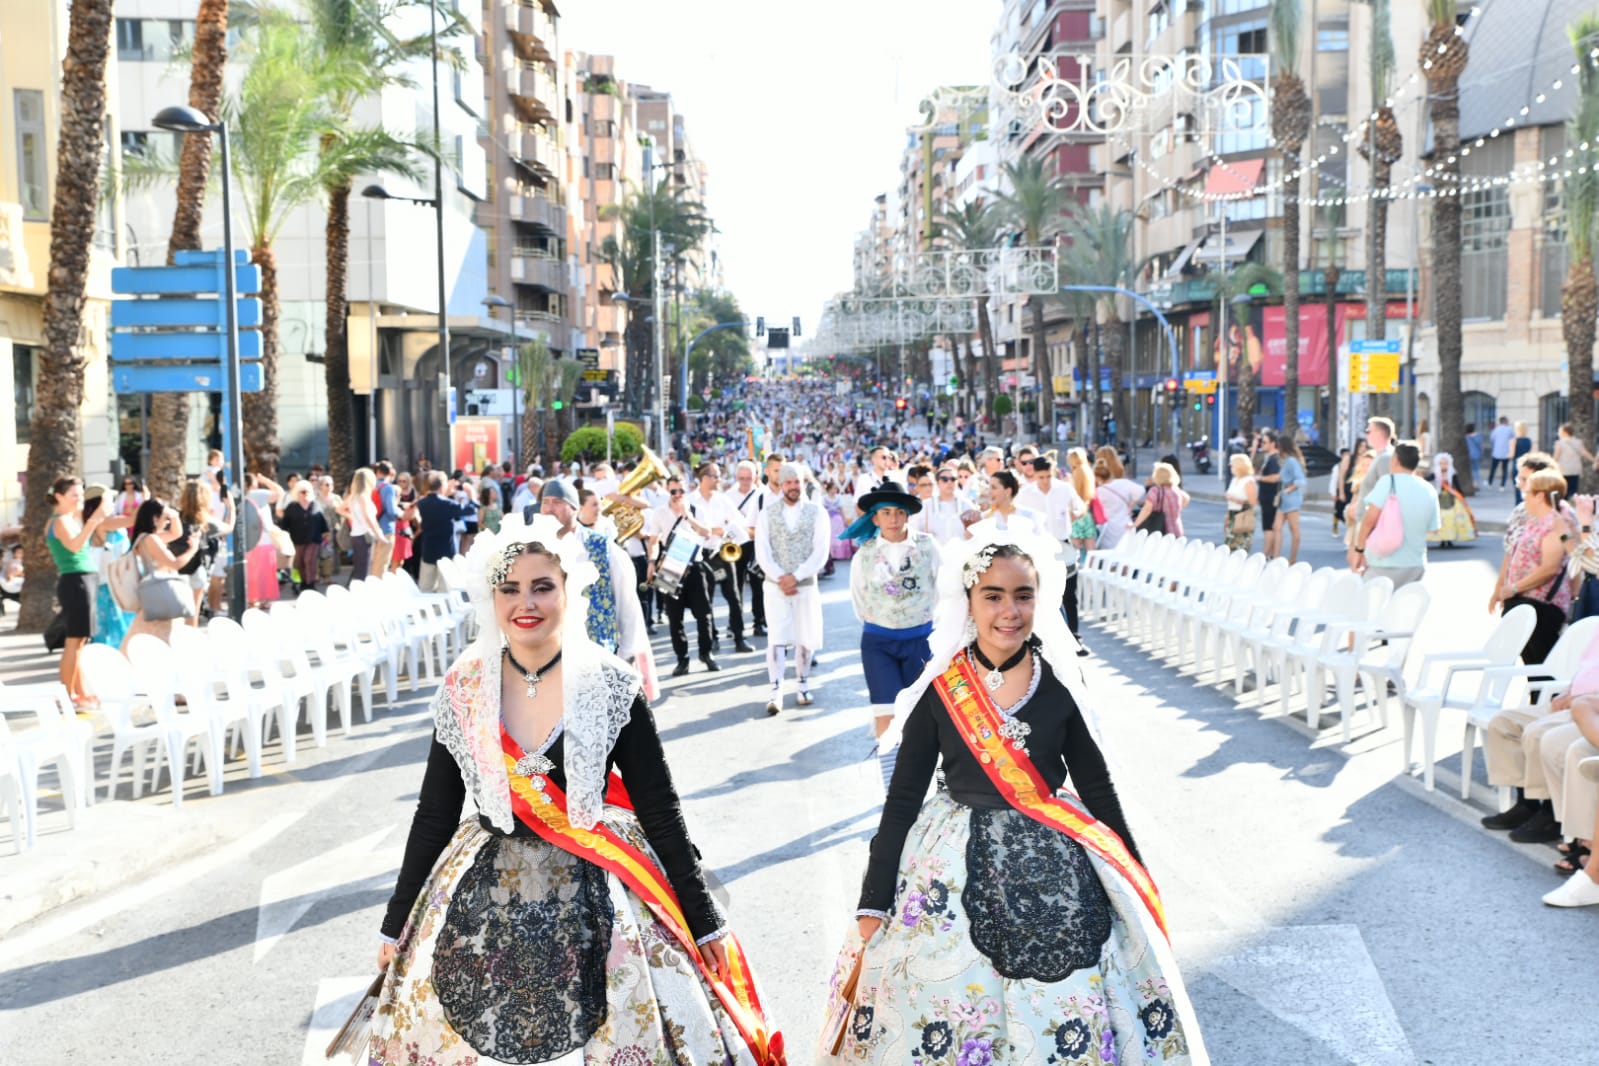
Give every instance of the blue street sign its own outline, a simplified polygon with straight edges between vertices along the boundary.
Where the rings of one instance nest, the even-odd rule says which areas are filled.
[[[163,299],[117,300],[112,302],[111,327],[116,328],[145,327],[210,327],[219,330],[225,329],[222,303],[218,299],[190,298],[167,298]],[[240,328],[259,327],[261,323],[261,300],[251,297],[237,300],[237,321]]]
[[[227,355],[227,336],[221,332],[154,332],[150,333],[112,333],[111,338],[111,360],[118,363],[176,359],[216,363],[225,360]],[[241,360],[258,360],[262,358],[262,335],[258,332],[240,332],[239,337],[239,355]]]
[[[216,266],[198,266],[120,267],[112,269],[112,291],[120,294],[143,295],[211,293],[220,291],[223,281]],[[260,292],[260,268],[246,263],[235,267],[236,290],[240,295]]]
[[[194,364],[167,366],[115,366],[112,372],[113,390],[117,394],[156,392],[224,392],[226,380],[225,368],[220,364]],[[260,392],[263,388],[263,373],[261,363],[241,364],[240,391],[244,393]]]
[[[1350,342],[1350,354],[1401,354],[1401,339],[1395,338],[1393,339],[1371,340],[1359,340]]]

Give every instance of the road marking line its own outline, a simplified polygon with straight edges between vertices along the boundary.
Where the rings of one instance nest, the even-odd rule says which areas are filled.
[[[257,964],[310,908],[326,897],[342,894],[339,889],[352,890],[378,874],[398,869],[400,857],[399,848],[376,850],[397,826],[391,824],[374,832],[266,876],[261,882],[254,955]]]

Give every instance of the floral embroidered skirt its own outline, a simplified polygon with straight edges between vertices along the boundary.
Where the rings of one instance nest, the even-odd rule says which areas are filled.
[[[1465,504],[1448,493],[1441,493],[1439,498],[1440,506],[1440,528],[1436,531],[1428,533],[1426,539],[1428,544],[1440,544],[1445,543],[1458,544],[1469,543],[1476,539],[1477,533],[1472,513]]]
[[[581,1050],[584,1066],[681,1066],[688,1064],[754,1065],[752,1054],[680,945],[620,879],[537,838],[498,836],[471,819],[464,822],[442,855],[407,922],[373,1021],[367,1066],[485,1066],[489,1064],[548,1062]],[[649,845],[632,813],[608,807],[605,822],[648,854]]]
[[[1152,940],[1135,909],[1142,905],[1120,877],[1070,838],[1015,811],[966,808],[941,791],[928,801],[905,843],[894,907],[865,950],[854,1011],[837,1060],[824,1056],[819,1061],[926,1066],[1102,1066],[1113,1063],[1203,1064],[1207,1062],[1179,976],[1156,931]]]

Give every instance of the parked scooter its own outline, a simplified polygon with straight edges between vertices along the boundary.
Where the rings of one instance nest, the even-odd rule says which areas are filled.
[[[1212,471],[1212,462],[1210,455],[1208,436],[1202,436],[1199,440],[1188,443],[1197,473],[1207,474]]]

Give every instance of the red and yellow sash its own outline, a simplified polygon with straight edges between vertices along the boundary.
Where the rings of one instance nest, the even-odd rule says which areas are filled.
[[[601,822],[588,831],[573,825],[568,817],[565,793],[546,777],[542,793],[514,769],[524,750],[501,728],[501,744],[511,788],[512,809],[518,818],[542,839],[613,874],[645,902],[660,923],[673,935],[716,995],[760,1066],[785,1066],[782,1034],[768,1025],[755,988],[752,970],[741,944],[730,932],[724,941],[732,977],[726,982],[705,962],[670,883],[654,860]],[[612,774],[606,801],[632,809],[618,778]]]
[[[1152,879],[1115,832],[1065,798],[1055,795],[1028,757],[1009,745],[999,731],[1004,719],[979,681],[965,652],[956,655],[948,670],[933,683],[968,747],[1003,798],[1018,811],[1047,826],[1060,831],[1107,862],[1134,889],[1162,934],[1169,939],[1161,900]]]

